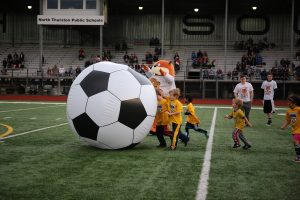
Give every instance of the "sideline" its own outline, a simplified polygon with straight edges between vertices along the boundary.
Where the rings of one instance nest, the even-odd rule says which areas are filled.
[[[203,163],[200,177],[197,191],[196,200],[205,200],[207,195],[208,183],[210,168],[211,160],[212,148],[215,126],[216,122],[217,110],[219,108],[215,107],[211,125],[208,142],[207,142],[205,154]]]
[[[3,141],[7,139],[12,138],[23,135],[30,133],[36,132],[49,129],[58,127],[63,126],[69,123],[61,123],[63,124],[59,124],[51,126],[46,127],[33,130],[17,134],[6,136],[8,137],[1,138],[2,142]]]

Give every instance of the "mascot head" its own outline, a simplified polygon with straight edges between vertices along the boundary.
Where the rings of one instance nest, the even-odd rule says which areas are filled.
[[[174,77],[175,76],[175,72],[174,67],[171,61],[165,60],[160,60],[155,63],[154,64],[151,70],[152,72],[153,73],[158,76],[162,76],[161,70],[162,71],[163,71],[165,75],[166,73],[169,74]]]

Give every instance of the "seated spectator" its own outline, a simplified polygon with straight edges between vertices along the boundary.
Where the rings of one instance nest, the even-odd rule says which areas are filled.
[[[215,77],[215,71],[212,69],[210,69],[209,72],[209,79],[214,79]]]
[[[241,63],[239,62],[237,62],[236,67],[236,69],[238,72],[241,71]]]
[[[261,79],[263,80],[267,80],[267,73],[265,69],[265,67],[260,73]]]
[[[218,69],[216,73],[216,78],[222,80],[223,78],[223,71],[220,69]]]
[[[78,58],[79,56],[79,60],[83,60],[85,57],[85,53],[83,49],[84,48],[80,48]]]
[[[146,52],[145,56],[146,64],[152,64],[153,60],[153,57],[151,53],[150,52]]]
[[[180,71],[180,61],[179,57],[180,56],[174,58],[174,66],[176,73],[179,69]]]
[[[209,77],[209,71],[206,69],[204,69],[203,72],[203,79],[208,79]]]
[[[13,56],[13,59],[14,61],[19,60],[19,57],[17,53],[15,52]]]
[[[202,62],[204,65],[205,67],[207,65],[208,61],[208,55],[206,51],[204,51],[202,57]]]
[[[162,51],[161,53],[161,48],[159,47],[155,47],[155,51],[154,49],[155,54],[160,55],[161,55]]]
[[[23,52],[21,52],[19,58],[19,60],[22,64],[25,60],[25,56]]]
[[[191,55],[191,59],[193,63],[195,63],[197,58],[197,56],[194,50]]]
[[[132,55],[132,62],[136,64],[138,64],[138,58],[135,53]]]
[[[71,65],[67,71],[66,71],[65,75],[68,76],[73,76],[75,74],[74,71],[73,67]]]
[[[76,77],[81,73],[81,69],[78,65],[75,70],[75,75]]]
[[[239,78],[239,73],[236,69],[236,67],[232,72],[232,80],[238,80]]]
[[[65,76],[66,71],[64,67],[62,66],[64,65],[61,65],[58,70],[59,76]]]
[[[156,54],[154,54],[153,57],[153,62],[157,62],[159,60],[159,56]]]
[[[123,59],[125,63],[129,63],[129,60],[130,58],[127,52],[125,52],[125,56],[124,54]]]
[[[47,77],[51,77],[53,74],[52,75],[52,70],[49,66],[48,68],[47,70],[46,74],[47,72]]]
[[[174,60],[178,60],[177,59],[179,60],[179,56],[177,52],[176,52],[174,56]]]
[[[5,59],[3,59],[2,63],[4,64],[2,64],[4,69],[8,68],[7,67],[7,60]]]
[[[262,56],[258,53],[258,55],[257,53],[255,59],[256,59],[255,63],[257,67],[262,67],[263,60]]]
[[[52,76],[58,76],[59,72],[59,70],[57,66],[58,65],[54,65],[54,67],[52,69]]]

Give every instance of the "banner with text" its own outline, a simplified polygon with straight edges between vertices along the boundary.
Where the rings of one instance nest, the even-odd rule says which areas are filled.
[[[104,16],[68,16],[50,15],[38,15],[37,18],[37,24],[42,25],[104,25]]]

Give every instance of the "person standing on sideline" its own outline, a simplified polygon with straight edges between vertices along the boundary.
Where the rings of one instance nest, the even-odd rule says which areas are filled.
[[[263,111],[266,115],[267,113],[268,120],[266,125],[270,126],[272,122],[272,114],[274,111],[274,99],[273,101],[275,89],[277,89],[277,83],[273,80],[272,79],[273,77],[271,73],[270,72],[267,76],[267,80],[266,80],[262,83],[261,88],[262,89],[264,90],[263,105]]]
[[[252,84],[246,81],[246,77],[245,75],[241,75],[240,78],[240,83],[237,84],[234,89],[234,94],[235,98],[241,100],[242,102],[242,108],[244,112],[247,119],[250,120],[249,116],[250,114],[251,109],[251,105],[253,101],[254,94],[254,90]]]

